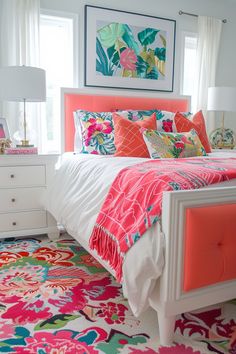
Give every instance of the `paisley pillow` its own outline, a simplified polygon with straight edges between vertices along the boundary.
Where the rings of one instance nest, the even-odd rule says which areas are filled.
[[[82,147],[80,152],[85,153],[105,155],[114,154],[116,150],[114,143],[114,129],[112,117],[112,112],[91,112],[83,110],[77,110],[74,114],[75,125],[77,132],[77,140],[81,136],[82,143]]]
[[[166,133],[160,132],[153,130],[149,130],[145,129],[147,130],[143,130],[143,134],[144,140],[147,146],[151,158],[155,159],[162,158],[178,158],[198,156],[207,156],[206,152],[195,130],[193,129],[186,133]]]
[[[143,118],[149,116],[151,116],[154,112],[156,115],[157,125],[157,129],[158,131],[171,132],[177,132],[174,119],[175,113],[166,111],[156,110],[158,109],[154,109],[152,110],[132,110],[120,111],[116,112],[118,113],[124,117],[132,121],[137,121],[145,119]]]

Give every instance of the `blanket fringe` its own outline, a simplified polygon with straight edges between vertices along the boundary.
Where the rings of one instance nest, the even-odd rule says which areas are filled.
[[[123,281],[122,280],[122,270],[123,258],[123,254],[119,252],[117,242],[114,237],[115,236],[110,235],[104,228],[96,224],[90,237],[89,245],[90,243],[90,248],[97,251],[98,255],[102,257],[102,259],[106,260],[115,271],[116,275],[116,280],[119,282]]]

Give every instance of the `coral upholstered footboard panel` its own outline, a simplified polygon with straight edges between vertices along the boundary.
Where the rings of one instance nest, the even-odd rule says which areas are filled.
[[[236,204],[224,204],[222,205],[215,205],[206,207],[192,208],[187,208],[186,213],[184,267],[184,291],[188,291],[221,282],[236,279],[236,257],[235,253],[236,231]]]

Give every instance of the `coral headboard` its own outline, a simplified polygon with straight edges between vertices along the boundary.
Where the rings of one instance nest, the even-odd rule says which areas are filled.
[[[90,111],[114,111],[117,109],[138,109],[142,110],[155,108],[173,112],[180,111],[184,112],[189,110],[189,98],[184,96],[167,98],[155,97],[125,96],[102,94],[83,93],[81,90],[73,89],[62,89],[62,151],[74,151],[74,131],[75,133],[74,125],[73,112],[78,109],[82,109]]]

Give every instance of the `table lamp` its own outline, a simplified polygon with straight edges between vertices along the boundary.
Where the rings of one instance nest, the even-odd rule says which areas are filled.
[[[213,148],[217,148],[222,149],[229,148],[233,149],[235,146],[235,135],[233,130],[229,128],[225,128],[225,112],[236,112],[236,87],[208,87],[208,99],[207,110],[212,111],[217,111],[222,112],[222,116],[221,127],[216,129],[212,132],[211,132],[209,137],[212,147]]]
[[[9,66],[0,68],[0,100],[12,101],[17,102],[23,102],[24,107],[23,110],[24,114],[23,119],[23,126],[24,136],[19,147],[30,147],[29,142],[26,131],[27,126],[26,119],[26,102],[41,102],[46,101],[46,75],[45,70],[39,68],[27,66]]]

